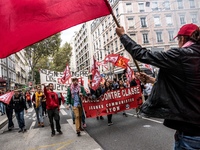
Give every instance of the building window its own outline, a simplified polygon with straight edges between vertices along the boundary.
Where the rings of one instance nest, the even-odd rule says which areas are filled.
[[[132,40],[136,41],[136,34],[134,33],[130,33],[130,36]]]
[[[185,20],[185,15],[180,15],[180,24],[182,25],[186,23]]]
[[[168,31],[169,39],[169,41],[174,41],[174,31]]]
[[[195,5],[194,0],[189,0],[190,6],[190,8],[195,8]]]
[[[144,3],[138,3],[139,11],[140,12],[144,12]]]
[[[140,18],[141,22],[141,27],[147,27],[146,21],[146,17],[142,17]]]
[[[183,4],[182,0],[177,0],[178,5],[178,9],[183,9]]]
[[[158,2],[152,2],[152,9],[153,11],[157,11],[158,9]]]
[[[171,15],[167,15],[166,18],[166,24],[168,25],[172,25],[172,16]]]
[[[163,42],[162,37],[162,32],[158,31],[160,32],[156,32],[157,40],[157,42]]]
[[[116,14],[117,18],[119,16],[119,12],[117,7],[116,9]]]
[[[132,4],[130,3],[126,3],[126,12],[128,13],[132,12]]]
[[[127,18],[128,24],[129,29],[130,28],[134,28],[134,18],[132,17],[128,17],[130,18]]]
[[[197,14],[191,14],[191,19],[192,23],[197,23]]]
[[[148,34],[146,33],[141,34],[143,35],[143,43],[149,43],[148,38]]]
[[[154,18],[154,22],[155,26],[160,26],[161,25],[160,18],[159,16],[155,16]]]
[[[164,5],[165,10],[170,10],[170,5],[169,1],[166,1],[163,3],[163,7]]]

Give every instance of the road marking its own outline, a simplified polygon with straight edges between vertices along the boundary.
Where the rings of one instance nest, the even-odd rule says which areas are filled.
[[[140,117],[143,119],[147,120],[161,124],[164,122],[160,121],[148,118],[144,117]],[[130,113],[125,113],[131,116],[133,116],[137,117],[138,116]]]
[[[60,111],[62,115],[67,115],[67,111],[66,113],[62,108]]]
[[[32,117],[34,118],[36,115],[36,113],[34,113]]]
[[[162,124],[163,122],[152,119],[144,117],[141,118],[147,120],[154,122]]]
[[[64,109],[66,107],[63,105],[61,105],[60,108]]]
[[[32,112],[34,108],[30,108],[29,107],[28,112]]]
[[[36,123],[36,121],[32,122],[31,127],[30,125],[30,130],[33,129]]]
[[[68,141],[57,143],[48,145],[44,145],[34,148],[28,150],[35,150],[47,148],[52,147],[59,145],[63,145],[55,150],[60,150],[64,148],[66,146],[71,144],[73,144],[71,143],[75,141],[69,140]]]

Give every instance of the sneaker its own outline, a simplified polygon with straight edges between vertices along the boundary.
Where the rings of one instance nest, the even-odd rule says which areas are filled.
[[[23,132],[23,129],[19,129],[18,133]]]
[[[59,134],[63,134],[63,132],[62,131],[58,131]]]
[[[80,132],[77,132],[77,136],[81,136]]]
[[[52,132],[51,137],[55,136],[55,134],[56,133]]]
[[[44,123],[41,123],[41,127],[44,127]]]
[[[23,128],[22,131],[23,133],[26,132],[26,128]]]
[[[100,120],[104,120],[105,119],[101,116],[100,115]]]
[[[129,116],[125,113],[123,113],[123,116],[127,117]]]
[[[83,126],[83,128],[86,128],[86,123],[84,123]]]
[[[84,129],[82,128],[80,128],[80,131],[84,131]]]
[[[38,127],[42,126],[40,125],[42,124],[38,123]]]
[[[107,126],[110,126],[114,124],[111,122],[107,124],[109,125]]]
[[[96,117],[97,120],[99,120],[99,117]]]

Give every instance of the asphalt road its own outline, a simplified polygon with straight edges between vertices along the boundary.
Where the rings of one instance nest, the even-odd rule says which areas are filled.
[[[103,149],[108,150],[173,150],[173,137],[174,131],[163,126],[162,124],[163,120],[159,119],[149,118],[137,118],[134,114],[136,110],[127,110],[128,117],[124,117],[121,113],[114,114],[112,120],[114,124],[111,126],[107,126],[107,119],[105,115],[103,120],[98,120],[95,118],[87,118],[86,120],[87,126],[86,131]],[[34,109],[30,108],[25,116],[25,120],[26,124],[27,132],[34,131],[32,130],[44,131],[42,127],[38,127],[37,121]],[[60,112],[60,119],[61,127],[64,127],[68,122],[71,117],[70,111],[63,106],[62,105]],[[0,130],[4,132],[0,135],[1,137],[7,133],[11,134],[13,132],[17,135],[17,130],[19,129],[16,118],[13,119],[15,126],[13,131],[7,131],[7,125]],[[47,116],[44,120],[46,136],[50,138],[51,130],[49,126],[49,121]],[[11,142],[15,142],[14,138]],[[0,140],[0,145],[3,144]],[[66,134],[68,133],[63,133]]]

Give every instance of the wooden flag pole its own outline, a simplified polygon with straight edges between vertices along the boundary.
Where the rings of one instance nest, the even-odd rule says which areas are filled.
[[[111,13],[111,14],[117,26],[117,27],[121,27],[120,26],[119,22],[118,22],[116,17],[113,12],[112,10]],[[137,62],[133,57],[133,60],[137,68],[138,72],[142,72],[141,71]]]

